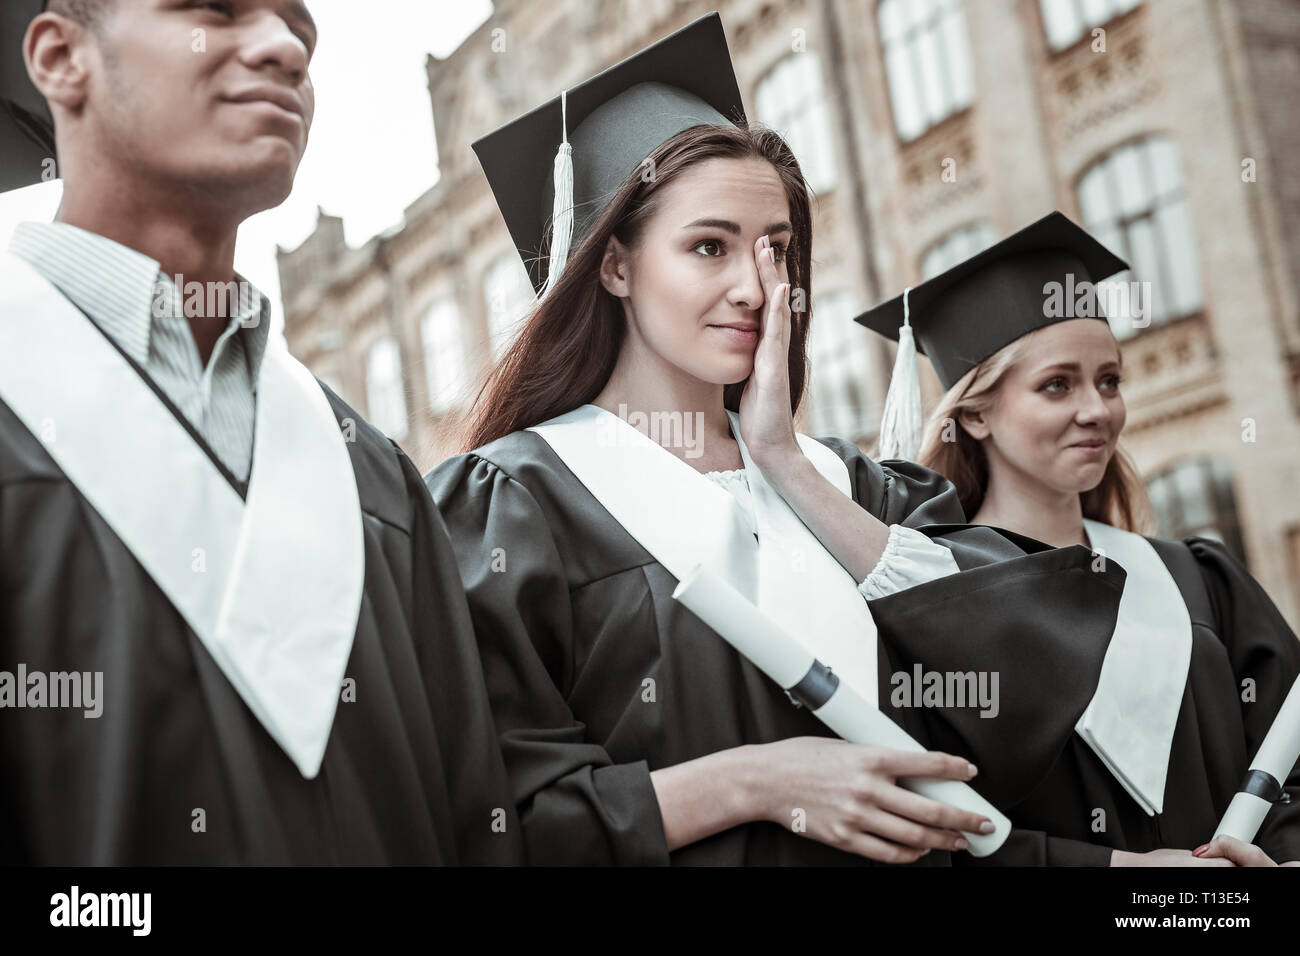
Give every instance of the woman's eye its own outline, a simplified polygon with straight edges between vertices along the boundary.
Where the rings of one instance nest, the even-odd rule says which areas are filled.
[[[200,2],[195,4],[196,9],[210,9],[220,13],[226,16],[233,16],[233,7],[231,3],[227,2]]]
[[[1046,382],[1040,387],[1040,391],[1058,393],[1065,390],[1068,384],[1063,377],[1056,377]]]
[[[775,258],[777,262],[781,262],[785,260],[787,249],[786,245],[777,243],[771,246],[775,253]]]
[[[704,247],[715,247],[718,251],[717,255],[706,253],[701,253],[706,257],[717,257],[721,255],[722,243],[718,240],[712,239],[702,241],[695,246],[692,251],[696,251]]]
[[[1115,375],[1107,375],[1102,381],[1103,386],[1114,391],[1118,391],[1122,382],[1121,376]]]

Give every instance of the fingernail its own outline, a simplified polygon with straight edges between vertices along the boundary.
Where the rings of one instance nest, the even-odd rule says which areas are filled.
[[[768,235],[763,235],[760,240],[762,248],[766,249],[770,248],[770,241]]]
[[[1209,848],[1209,844],[1206,844],[1199,847],[1193,851],[1192,855],[1198,857],[1202,855]]]
[[[996,828],[994,824],[990,821],[986,820],[980,823],[979,832],[983,834],[990,834],[994,832]]]
[[[968,778],[974,777],[978,772],[977,767],[972,763],[968,763],[967,772]]]
[[[766,251],[770,262],[775,265],[775,251],[769,246]]]
[[[964,850],[968,849],[969,845],[967,840],[963,838],[959,838],[955,843],[955,849],[960,850]]]

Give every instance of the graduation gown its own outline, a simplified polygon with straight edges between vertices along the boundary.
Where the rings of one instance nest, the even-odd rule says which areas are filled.
[[[521,861],[518,829],[496,741],[471,625],[445,527],[410,460],[335,395],[324,389],[336,425],[356,430],[347,447],[359,500],[364,576],[345,675],[328,693],[342,693],[317,772],[308,777],[271,736],[172,602],[42,443],[6,403],[0,400],[0,671],[103,672],[99,717],[71,708],[0,708],[0,863],[65,865],[236,864],[507,864]],[[135,369],[241,499],[248,493],[139,367]],[[46,315],[9,312],[0,323],[37,323]],[[168,500],[156,500],[158,520],[167,523]],[[113,429],[132,429],[130,419],[111,422]],[[285,567],[286,596],[295,576]],[[259,395],[258,419],[267,412]]]
[[[767,822],[748,822],[669,853],[650,772],[722,750],[799,736],[830,736],[830,731],[671,596],[678,580],[598,502],[541,436],[522,430],[444,462],[425,478],[447,522],[469,599],[505,760],[512,782],[531,864],[850,865],[873,862]],[[1057,582],[1046,594],[1072,604],[1083,619],[1091,606],[1104,608],[1094,631],[1081,641],[1088,666],[1098,666],[1123,571],[1093,577],[1080,591],[1059,571],[1080,561],[1080,554],[1031,557],[991,529],[961,529],[955,552],[960,567],[977,567],[1018,557],[1035,564],[1034,575],[1018,578],[994,567],[942,579],[953,602],[934,623],[950,636],[964,629],[1004,643],[1026,622],[1015,614],[970,625],[959,610],[969,590],[983,592],[992,604],[1030,608],[1028,590]],[[874,463],[848,442],[820,439],[845,463],[854,500],[882,521],[915,527],[963,520],[955,491],[945,478],[909,462]],[[893,633],[883,624],[877,646],[880,699],[888,695]],[[890,716],[925,745],[924,729],[914,712],[896,711]],[[1087,699],[1059,680],[1065,702],[1082,709]],[[948,865],[948,853],[933,850],[916,865]],[[1068,632],[1044,620],[1045,639],[1070,640]]]
[[[1013,820],[1013,832],[1001,850],[981,860],[961,854],[960,865],[1109,865],[1113,849],[1142,853],[1159,848],[1193,849],[1209,841],[1300,669],[1300,644],[1264,591],[1221,543],[1190,537],[1183,542],[1148,539],[1175,582],[1191,619],[1191,651],[1186,683],[1172,737],[1162,812],[1148,816],[1068,722],[1056,720],[1047,734],[1034,712],[1060,714],[1063,708],[1050,687],[1026,688],[1027,706],[1000,715],[1001,735],[1010,740],[1026,734],[1061,735],[1041,748],[1058,755],[1051,762],[984,769],[973,784]],[[1293,802],[1273,806],[1254,841],[1277,862],[1300,859],[1300,765],[1283,782]],[[940,749],[967,745],[978,764],[989,739],[965,712],[926,711],[923,719],[932,744]],[[1032,658],[1019,649],[990,647],[979,666],[1010,671],[1028,666],[1048,670],[1056,664],[1036,651]],[[872,603],[873,615],[886,615],[899,594]],[[1254,681],[1254,701],[1243,702],[1243,681]],[[1048,547],[1018,536],[1012,536],[1027,550]],[[1002,700],[1017,700],[1007,690],[1004,678]],[[1127,587],[1143,587],[1130,573]]]

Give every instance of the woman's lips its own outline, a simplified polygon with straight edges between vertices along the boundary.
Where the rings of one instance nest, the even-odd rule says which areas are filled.
[[[750,326],[710,325],[709,328],[719,331],[736,344],[751,346],[756,344],[758,337],[758,328]]]

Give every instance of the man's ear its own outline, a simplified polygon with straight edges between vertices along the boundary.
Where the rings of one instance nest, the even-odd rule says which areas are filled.
[[[629,286],[630,250],[611,234],[605,249],[600,268],[600,280],[605,289],[617,298],[625,298],[630,295]]]
[[[975,441],[982,441],[991,434],[991,429],[984,413],[970,409],[963,409],[958,412],[958,423]]]
[[[83,26],[61,15],[47,12],[35,18],[29,26],[24,39],[23,52],[28,73],[34,85],[50,104],[52,109],[56,105],[71,111],[78,110],[85,102],[89,75],[86,66],[90,34]]]

